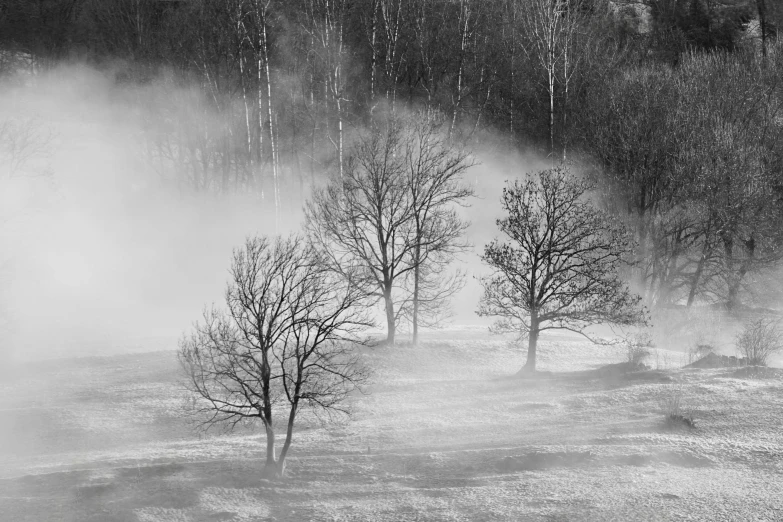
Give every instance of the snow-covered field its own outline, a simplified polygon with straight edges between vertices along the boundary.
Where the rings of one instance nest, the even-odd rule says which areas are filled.
[[[482,330],[464,328],[428,335],[421,347],[400,346],[364,349],[366,360],[376,371],[369,395],[354,397],[354,418],[345,424],[325,426],[305,422],[296,433],[286,480],[272,482],[259,479],[263,437],[252,431],[200,436],[182,419],[182,399],[173,351],[28,363],[0,375],[0,521],[121,521],[158,522],[211,521],[518,520],[783,520],[783,369],[762,377],[739,375],[733,369],[683,370],[684,354],[659,347],[648,362],[654,369],[642,378],[602,377],[589,371],[625,358],[621,347],[598,347],[568,335],[543,339],[538,369],[553,372],[543,378],[524,380],[510,378],[523,363],[522,353]],[[661,406],[677,394],[696,421],[696,429],[666,426]]]

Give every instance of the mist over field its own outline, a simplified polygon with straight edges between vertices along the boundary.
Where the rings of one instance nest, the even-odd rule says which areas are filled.
[[[244,522],[321,521],[782,520],[783,478],[783,122],[783,7],[769,0],[564,0],[225,0],[0,0],[0,521]]]
[[[17,204],[5,235],[3,252],[11,252],[12,286],[8,307],[14,311],[16,355],[55,356],[110,353],[137,348],[146,338],[162,337],[168,345],[155,345],[156,349],[171,348],[171,343],[199,313],[203,304],[220,299],[231,249],[249,234],[275,231],[261,203],[246,197],[218,198],[181,193],[161,182],[142,155],[139,137],[141,126],[139,113],[145,109],[124,98],[128,94],[96,70],[77,66],[61,68],[35,79],[30,87],[4,87],[3,111],[18,120],[34,122],[45,144],[44,158],[33,158],[40,166],[34,177],[10,181],[5,196]],[[295,208],[285,226],[297,219]]]
[[[40,144],[25,166],[26,175],[3,181],[4,213],[9,221],[2,232],[3,252],[9,252],[11,286],[3,301],[13,314],[12,342],[4,348],[14,358],[52,358],[175,348],[178,337],[200,316],[203,306],[222,300],[231,253],[249,235],[295,232],[302,222],[301,202],[287,204],[277,224],[269,200],[257,194],[200,194],[173,186],[144,153],[145,111],[153,110],[144,102],[149,97],[164,103],[178,98],[156,79],[143,88],[117,84],[114,74],[84,65],[64,65],[44,74],[2,86],[2,113],[8,120],[32,125]],[[479,151],[465,179],[476,187],[476,196],[462,213],[472,224],[466,236],[475,248],[461,257],[468,275],[466,287],[454,298],[454,323],[487,324],[474,314],[479,286],[473,275],[482,272],[478,257],[486,240],[497,235],[498,201],[505,180],[523,176],[547,163],[530,155]]]

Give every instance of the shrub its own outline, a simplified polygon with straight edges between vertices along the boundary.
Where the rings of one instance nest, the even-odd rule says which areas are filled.
[[[668,427],[676,427],[685,426],[689,428],[696,428],[695,421],[692,411],[684,407],[683,402],[684,389],[682,383],[667,387],[666,391],[659,396],[659,405],[665,417],[665,422]]]
[[[644,360],[648,358],[651,354],[650,350],[654,345],[651,335],[646,332],[641,332],[628,337],[625,339],[627,360],[629,367],[635,369],[643,365]]]
[[[745,357],[748,365],[757,366],[766,366],[769,357],[783,348],[783,344],[780,339],[781,335],[780,327],[778,322],[767,318],[760,318],[747,323],[741,332],[737,335],[736,342],[736,346],[739,353]]]

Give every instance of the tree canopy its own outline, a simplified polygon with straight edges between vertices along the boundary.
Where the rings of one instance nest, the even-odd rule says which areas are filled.
[[[587,199],[591,184],[570,174],[563,166],[539,172],[526,181],[512,181],[503,191],[502,206],[507,216],[497,221],[498,227],[508,241],[494,240],[486,245],[482,259],[494,272],[480,279],[484,290],[478,310],[479,315],[500,317],[495,326],[496,330],[514,332],[528,337],[528,353],[525,371],[535,371],[537,339],[541,332],[552,329],[564,329],[584,334],[590,326],[604,323],[627,326],[645,323],[644,312],[640,306],[641,298],[631,292],[621,276],[622,266],[632,251],[633,243],[624,226],[605,212],[598,209]]]

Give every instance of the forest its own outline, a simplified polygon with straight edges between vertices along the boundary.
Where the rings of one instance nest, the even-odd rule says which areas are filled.
[[[333,175],[343,176],[363,132],[398,114],[420,111],[439,113],[444,135],[454,150],[525,151],[557,164],[565,162],[597,183],[600,205],[631,227],[636,244],[628,277],[650,308],[718,304],[733,309],[769,298],[767,279],[783,256],[782,153],[783,53],[776,37],[783,22],[783,5],[767,0],[518,1],[514,0],[225,0],[4,0],[0,4],[1,69],[9,79],[67,63],[84,63],[110,73],[117,84],[139,86],[148,132],[143,136],[145,161],[158,172],[160,183],[188,192],[256,194],[269,209],[302,205],[312,190]],[[172,95],[160,96],[144,95],[144,86],[153,84]]]

